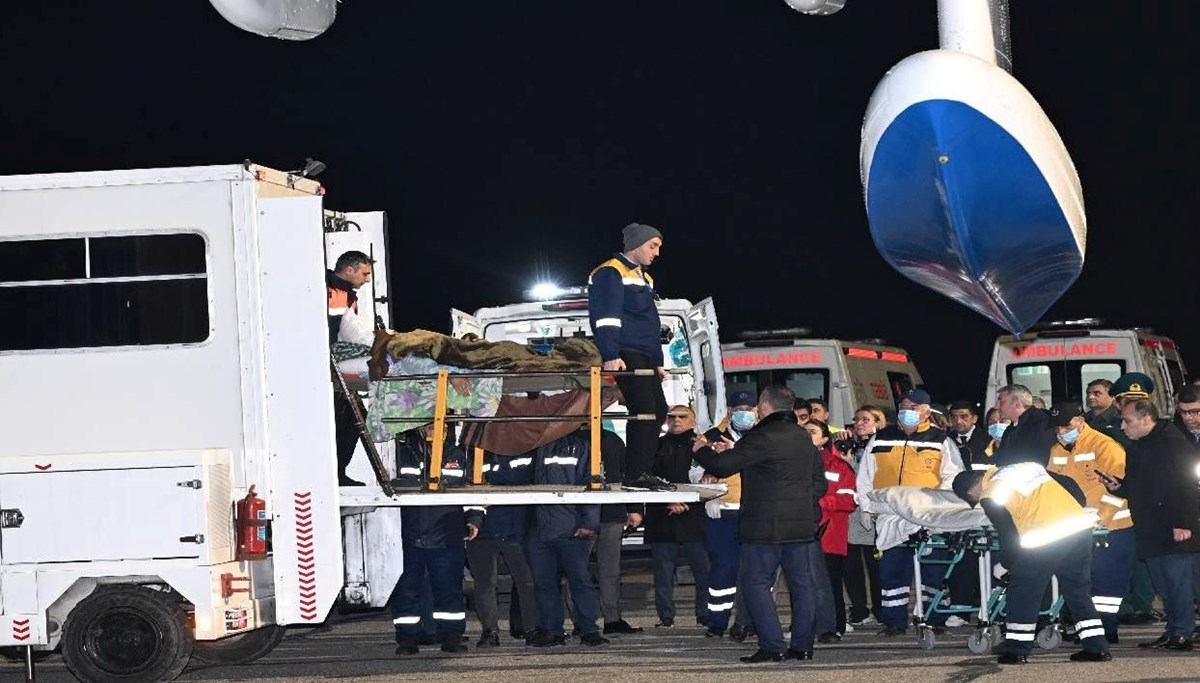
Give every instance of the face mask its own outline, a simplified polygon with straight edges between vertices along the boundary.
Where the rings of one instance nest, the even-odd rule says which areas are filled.
[[[897,415],[899,426],[910,428],[917,427],[920,423],[920,413],[915,410],[899,410]]]
[[[731,426],[739,431],[747,431],[753,427],[755,423],[755,414],[751,411],[733,411],[731,418]]]
[[[1000,440],[1008,426],[1006,423],[996,423],[988,426],[987,431],[992,438],[996,440]]]
[[[1057,438],[1063,445],[1071,445],[1075,443],[1079,435],[1079,429],[1074,429],[1064,434],[1059,434]]]

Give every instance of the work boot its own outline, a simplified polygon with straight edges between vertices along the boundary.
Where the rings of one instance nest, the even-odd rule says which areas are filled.
[[[716,627],[708,627],[705,633],[705,637],[710,638],[719,638],[725,635],[725,629],[720,628]]]
[[[642,491],[676,491],[676,485],[658,476],[648,473],[644,473],[622,484],[622,488],[627,490]]]
[[[1104,662],[1111,661],[1113,656],[1108,652],[1093,652],[1085,650],[1080,651],[1072,654],[1068,659],[1073,662]]]
[[[445,637],[442,641],[440,649],[443,652],[456,654],[468,652],[468,648],[466,644],[462,642],[461,636],[455,635],[451,635]]]
[[[607,635],[610,634],[634,634],[643,632],[643,629],[639,627],[634,627],[629,624],[622,618],[612,622],[605,622],[603,629],[603,633]]]
[[[1175,636],[1170,638],[1160,646],[1163,649],[1177,651],[1189,651],[1193,650],[1193,642],[1184,636]]]
[[[1141,643],[1138,644],[1138,647],[1144,649],[1154,649],[1163,647],[1169,640],[1168,636],[1164,633],[1155,640]]]
[[[747,629],[745,626],[738,624],[734,624],[729,630],[729,636],[732,641],[741,643],[745,641],[747,637]]]
[[[610,643],[610,639],[605,638],[597,632],[592,632],[582,636],[580,640],[581,644],[592,647],[607,645]]]
[[[365,483],[350,478],[342,472],[339,476],[339,487],[356,487],[365,486]]]
[[[419,648],[416,641],[408,640],[398,641],[398,646],[395,651],[395,655],[405,656],[418,654]]]
[[[783,654],[779,653],[769,652],[760,648],[754,654],[746,656],[740,657],[740,662],[746,663],[779,662],[783,660]]]
[[[499,635],[497,631],[492,629],[485,629],[482,633],[477,643],[477,648],[488,648],[499,647]]]
[[[541,648],[561,646],[566,646],[565,637],[552,635],[549,631],[539,629],[536,634],[531,640],[527,640],[527,646]]]
[[[818,635],[816,641],[821,644],[828,644],[837,642],[841,640],[841,636],[834,632],[825,632]]]
[[[811,661],[813,658],[814,653],[811,651],[798,651],[790,648],[783,653],[783,659],[788,660]]]
[[[1003,665],[1020,665],[1028,663],[1028,657],[1025,655],[1020,655],[1010,652],[1000,655],[997,659],[997,663]]]

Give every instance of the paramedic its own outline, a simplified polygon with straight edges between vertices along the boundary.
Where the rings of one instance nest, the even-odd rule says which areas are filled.
[[[357,289],[370,282],[373,270],[373,262],[367,254],[359,251],[347,251],[338,257],[333,270],[326,270],[328,339],[331,346],[338,342],[350,342],[370,346],[373,341],[373,331],[361,323],[356,315],[346,315],[358,310]],[[339,392],[335,392],[334,406],[335,424],[335,438],[338,470],[339,486],[362,486],[363,483],[347,477],[346,470],[353,458],[359,437],[355,417],[350,405]]]
[[[1050,420],[1057,433],[1057,443],[1051,451],[1047,471],[1072,478],[1084,493],[1087,507],[1097,511],[1102,525],[1108,530],[1107,547],[1094,551],[1091,578],[1094,605],[1103,622],[1106,638],[1111,645],[1118,642],[1118,612],[1131,578],[1135,545],[1132,516],[1126,500],[1109,493],[1097,472],[1102,472],[1120,478],[1125,478],[1126,454],[1120,444],[1088,425],[1083,406],[1074,402],[1059,402],[1050,410]]]
[[[722,635],[728,626],[730,638],[740,643],[751,635],[745,608],[737,587],[739,570],[739,544],[738,531],[741,497],[741,475],[735,473],[723,479],[706,472],[701,484],[723,483],[728,488],[725,496],[705,502],[705,512],[708,518],[706,529],[706,541],[710,567],[708,578],[709,601],[707,607],[709,617],[707,636],[714,637]],[[711,444],[723,444],[727,440],[735,444],[758,422],[755,407],[757,400],[749,391],[735,391],[728,395],[728,414],[722,423],[705,433],[704,438]],[[729,619],[735,611],[737,615],[733,626],[729,628]]]
[[[623,229],[623,250],[595,268],[589,276],[588,287],[590,325],[606,371],[651,370],[655,376],[618,376],[616,380],[629,413],[655,416],[656,420],[632,420],[626,425],[628,449],[624,482],[626,487],[639,490],[673,490],[675,486],[650,473],[660,431],[669,409],[660,383],[667,379],[662,349],[661,326],[653,278],[645,271],[657,258],[663,242],[661,232],[650,226],[634,223]]]
[[[807,432],[797,425],[793,408],[795,396],[787,387],[773,386],[764,389],[758,401],[759,422],[732,448],[721,448],[719,453],[700,439],[696,439],[694,458],[708,472],[719,477],[741,472],[744,495],[739,523],[741,575],[740,580],[744,600],[758,634],[759,648],[754,654],[740,658],[744,663],[775,662],[785,659],[811,660],[813,648],[814,585],[809,554],[821,551],[815,540],[817,523],[813,502],[826,486],[825,468]],[[790,589],[792,622],[790,646],[785,642],[771,590],[780,566]]]
[[[1111,660],[1103,626],[1091,600],[1090,573],[1092,550],[1092,530],[1097,520],[1095,513],[1085,510],[1083,494],[1070,478],[1049,473],[1038,463],[1024,462],[985,471],[965,471],[954,478],[954,493],[973,506],[980,503],[1000,537],[1001,561],[996,571],[1002,578],[1007,572],[1005,652],[997,658],[999,664],[1025,664],[1035,641],[1039,608],[1053,577],[1057,576],[1061,594],[1075,622],[1075,629],[1083,649],[1069,656],[1073,662],[1101,662]]]
[[[868,445],[857,473],[858,504],[863,505],[872,490],[895,486],[911,486],[949,490],[953,477],[964,469],[957,448],[946,433],[930,425],[930,396],[925,389],[911,389],[905,393],[898,406],[897,425],[883,428],[874,435]],[[904,633],[908,626],[908,608],[913,577],[913,548],[898,546],[884,550],[880,561],[881,601],[881,620],[885,626],[878,633],[883,636],[896,636]],[[921,567],[924,597],[926,601],[934,595],[941,583],[942,566],[922,563]],[[929,620],[934,632],[941,633],[948,615],[934,613]]]

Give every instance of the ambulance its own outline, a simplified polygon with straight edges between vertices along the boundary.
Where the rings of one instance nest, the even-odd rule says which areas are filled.
[[[742,334],[743,341],[725,344],[722,348],[726,393],[749,391],[757,395],[766,386],[783,385],[792,390],[798,398],[825,400],[830,412],[830,425],[847,428],[852,423],[854,411],[861,405],[869,404],[881,407],[891,422],[895,419],[896,407],[906,390],[923,386],[923,381],[910,355],[905,349],[890,345],[879,339],[856,341],[810,338],[807,328],[789,328],[775,330],[749,331]]]
[[[1151,398],[1162,414],[1169,415],[1174,408],[1173,397],[1185,382],[1186,371],[1177,343],[1149,328],[1117,329],[1105,326],[1101,320],[1089,319],[1052,322],[1037,326],[1020,338],[1006,335],[999,337],[995,343],[988,375],[986,393],[987,406],[994,406],[998,388],[1011,384],[1024,385],[1049,406],[1058,401],[1069,400],[1083,401],[1088,383],[1101,379],[1114,381],[1126,372],[1142,372],[1153,380],[1155,388]]]

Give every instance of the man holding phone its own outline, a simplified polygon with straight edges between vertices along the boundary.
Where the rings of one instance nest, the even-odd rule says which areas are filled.
[[[1108,492],[1105,481],[1126,475],[1126,451],[1115,441],[1089,425],[1085,411],[1079,403],[1067,401],[1055,404],[1050,411],[1050,423],[1055,429],[1057,441],[1051,450],[1047,471],[1069,477],[1078,485],[1086,497],[1086,506],[1098,512],[1102,526],[1109,531],[1107,548],[1094,549],[1091,574],[1091,584],[1093,604],[1103,623],[1106,638],[1111,645],[1118,642],[1118,610],[1127,591],[1132,570],[1135,545],[1132,517],[1126,500]]]

